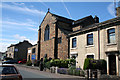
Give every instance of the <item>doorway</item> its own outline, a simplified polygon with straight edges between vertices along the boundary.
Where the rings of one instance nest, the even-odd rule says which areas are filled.
[[[28,59],[29,61],[30,59],[30,54]]]
[[[114,55],[109,55],[109,75],[116,75],[116,56]]]

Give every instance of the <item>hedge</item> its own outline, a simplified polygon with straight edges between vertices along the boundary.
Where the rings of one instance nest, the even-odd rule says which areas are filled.
[[[84,68],[84,70],[89,69],[98,69],[102,71],[102,73],[106,73],[107,71],[107,64],[105,60],[103,59],[99,60],[95,60],[91,58],[86,58],[84,62],[83,70]]]
[[[26,62],[27,67],[28,66],[32,66],[32,64],[31,60],[30,60]]]
[[[73,59],[62,60],[58,59],[53,59],[45,63],[44,64],[46,68],[49,68],[53,66],[56,67],[56,66],[60,68],[68,68],[69,67],[68,64],[74,65],[76,61]]]
[[[91,68],[90,64],[90,60],[93,60],[93,58],[86,58],[84,62],[83,70],[84,69],[85,70]]]

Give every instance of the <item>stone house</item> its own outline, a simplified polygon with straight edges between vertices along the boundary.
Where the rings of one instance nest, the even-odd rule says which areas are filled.
[[[14,59],[17,60],[27,59],[27,51],[28,47],[31,47],[32,45],[32,44],[25,40],[22,42],[20,42],[16,44],[13,44],[8,47],[7,46],[7,51],[6,56]]]
[[[91,16],[86,17],[82,19],[78,20],[75,21],[75,20],[68,19],[64,17],[60,16],[59,16],[48,11],[41,24],[39,27],[38,36],[38,56],[41,56],[38,59],[44,58],[46,55],[48,59],[50,58],[55,59],[59,58],[60,59],[65,59],[69,58],[69,51],[70,53],[69,49],[70,45],[69,42],[70,42],[68,37],[67,39],[68,34],[69,34],[75,30],[75,29],[79,29],[81,26],[78,25],[81,24],[84,26],[85,26],[95,23],[94,18]],[[73,26],[78,26],[78,27],[73,29]],[[73,23],[74,21],[74,25]],[[86,22],[88,23],[85,23]]]
[[[90,58],[99,59],[97,60],[101,59],[105,59],[107,62],[107,74],[112,75],[120,75],[120,54],[119,56],[120,52],[120,17],[117,17],[100,23],[96,23],[88,26],[82,27],[78,30],[74,31],[73,32],[69,34],[70,40],[70,55],[71,57],[75,57],[77,62],[76,65],[78,67],[84,68],[83,67],[85,58]],[[99,18],[96,18],[97,22]]]
[[[33,45],[33,46],[28,48],[27,58],[27,62],[29,60],[38,60],[38,45],[37,44]]]

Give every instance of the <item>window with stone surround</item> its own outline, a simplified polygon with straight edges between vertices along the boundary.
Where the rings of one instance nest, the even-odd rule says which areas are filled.
[[[108,38],[108,43],[115,43],[116,42],[115,37],[115,28],[111,28],[113,29],[109,29],[107,30]]]
[[[50,30],[48,24],[45,29],[44,37],[44,41],[51,39],[49,38],[50,36]]]
[[[74,38],[72,38],[72,48],[76,48],[76,37]]]
[[[93,33],[89,34],[87,36],[87,45],[93,45]]]

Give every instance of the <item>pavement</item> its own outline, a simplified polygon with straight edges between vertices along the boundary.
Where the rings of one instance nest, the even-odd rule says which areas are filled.
[[[39,70],[39,67],[33,66],[28,66],[25,64],[17,64],[15,65],[19,66],[32,69]]]

